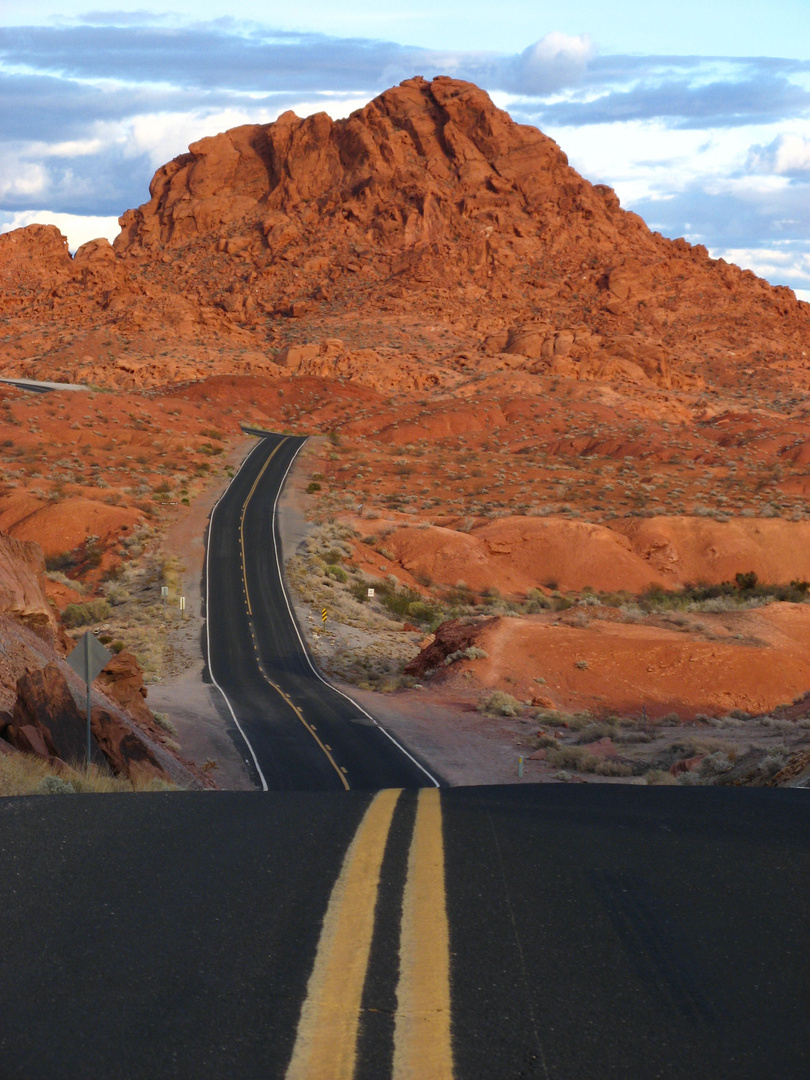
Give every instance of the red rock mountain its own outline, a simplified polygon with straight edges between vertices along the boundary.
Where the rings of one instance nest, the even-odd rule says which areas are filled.
[[[584,380],[610,380],[627,386],[693,389],[751,384],[806,386],[810,367],[810,305],[682,240],[666,240],[620,206],[614,191],[579,177],[557,145],[535,128],[516,124],[474,85],[441,76],[429,82],[417,77],[387,91],[345,120],[334,122],[322,112],[303,120],[288,112],[272,124],[245,126],[199,141],[155,174],[149,203],[125,213],[114,246],[95,240],[71,256],[56,229],[36,225],[0,237],[0,309],[5,321],[6,372],[127,386],[171,382],[224,370],[277,372],[277,367],[354,378],[380,387],[453,385],[464,371],[515,368]]]

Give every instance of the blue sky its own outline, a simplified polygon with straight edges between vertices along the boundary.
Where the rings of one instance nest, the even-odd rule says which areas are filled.
[[[716,2],[689,0],[670,5],[571,0],[566,4],[514,0],[425,3],[312,2],[296,5],[248,0],[174,0],[172,13],[146,11],[147,0],[113,5],[0,0],[0,231],[37,220],[57,222],[74,246],[95,235],[115,235],[119,213],[146,200],[151,173],[197,138],[244,122],[268,122],[288,107],[303,115],[322,108],[337,118],[409,75],[447,73],[478,82],[518,120],[535,124],[556,140],[587,179],[614,185],[622,201],[667,236],[684,236],[810,298],[810,24],[806,0]]]

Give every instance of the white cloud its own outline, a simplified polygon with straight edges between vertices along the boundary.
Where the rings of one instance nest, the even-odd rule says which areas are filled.
[[[810,139],[794,133],[786,133],[780,135],[767,146],[756,145],[751,148],[748,159],[748,167],[752,172],[767,173],[788,176],[803,173],[810,174]]]
[[[89,240],[104,237],[111,241],[117,236],[120,230],[117,217],[99,217],[57,213],[46,210],[27,210],[10,214],[0,213],[0,234],[35,223],[54,225],[68,238],[69,247],[72,252]]]
[[[589,60],[594,56],[594,47],[588,34],[570,36],[553,30],[508,63],[509,87],[517,93],[531,95],[546,94],[581,81]]]
[[[11,151],[7,151],[0,156],[0,199],[11,200],[33,198],[45,191],[49,181],[47,170],[38,163],[24,160],[20,155]]]

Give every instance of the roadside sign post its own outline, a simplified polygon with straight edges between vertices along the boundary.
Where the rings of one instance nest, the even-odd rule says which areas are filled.
[[[165,605],[166,600],[167,602],[169,591],[168,586],[164,585],[161,588],[161,596]]]
[[[327,609],[323,607],[322,612],[322,622],[324,626],[325,626],[327,619]]]
[[[91,684],[112,657],[111,653],[103,647],[92,633],[86,632],[65,660],[86,684],[87,730],[87,764],[91,764]]]
[[[185,617],[186,601],[185,596],[180,596],[179,603],[180,611]]]

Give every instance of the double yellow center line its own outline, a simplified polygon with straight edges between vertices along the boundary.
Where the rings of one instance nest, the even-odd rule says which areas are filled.
[[[306,720],[300,708],[294,704],[290,698],[267,674],[261,662],[255,631],[247,577],[244,527],[247,508],[263,476],[274,456],[287,440],[285,436],[271,451],[255,479],[242,507],[239,528],[243,586],[247,610],[250,621],[250,631],[253,639],[256,658],[261,674],[271,687],[280,695],[312,737],[329,761],[339,778],[344,788],[348,790],[350,786],[344,771],[336,762],[329,747],[324,744],[317,734],[314,727]]]
[[[252,618],[252,609],[249,595],[246,568],[244,529],[246,511],[260,481],[275,455],[287,439],[283,438],[272,450],[254,481],[242,508],[240,519],[240,542],[243,583],[248,613]]]
[[[362,996],[369,962],[381,868],[393,816],[401,791],[387,790],[377,794],[367,810],[347,852],[328,905],[286,1080],[354,1080]],[[446,909],[441,804],[438,789],[420,789],[409,855],[403,902],[392,1080],[453,1080],[450,1022],[449,936]]]

